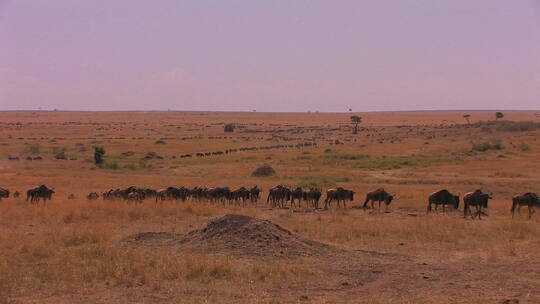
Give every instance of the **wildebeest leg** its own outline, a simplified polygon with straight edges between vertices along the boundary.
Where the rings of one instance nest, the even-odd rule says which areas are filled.
[[[370,201],[369,197],[366,197],[366,199],[363,205],[364,210],[366,208],[369,201]]]

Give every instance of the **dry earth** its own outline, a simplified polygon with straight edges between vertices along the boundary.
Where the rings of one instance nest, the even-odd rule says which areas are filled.
[[[358,136],[351,134],[350,114],[318,114],[139,112],[84,113],[78,112],[0,112],[0,187],[23,192],[23,196],[0,201],[0,303],[435,303],[540,303],[540,212],[528,220],[525,212],[512,219],[509,213],[511,196],[528,191],[540,192],[540,131],[534,123],[540,122],[538,112],[505,111],[505,122],[477,123],[494,119],[493,111],[472,111],[470,126],[463,118],[464,112],[434,112],[360,113],[363,128]],[[356,190],[355,202],[345,208],[313,211],[305,206],[295,209],[271,209],[264,203],[242,206],[202,202],[167,202],[157,205],[150,199],[141,204],[85,200],[86,193],[134,185],[155,188],[170,186],[259,186],[265,191],[278,183],[293,186],[329,188],[337,185]],[[462,218],[462,212],[426,214],[426,196],[443,187],[460,194],[479,188],[493,195],[487,218],[481,221]],[[358,209],[367,191],[380,187],[398,195],[388,211]],[[42,183],[56,189],[53,201],[37,206],[24,202],[24,191]],[[196,158],[196,152],[211,152],[286,144],[289,148],[249,150]],[[272,177],[251,177],[252,170],[266,162],[278,172]],[[101,168],[94,167],[92,146],[104,146],[106,165]],[[222,132],[226,123],[236,123],[235,133]],[[151,151],[162,158],[144,158]],[[296,146],[300,143],[314,143],[318,146]],[[76,194],[77,200],[67,200],[68,194]],[[482,152],[485,143],[492,148]],[[63,152],[65,159],[54,158]],[[179,158],[188,153],[192,158]]]

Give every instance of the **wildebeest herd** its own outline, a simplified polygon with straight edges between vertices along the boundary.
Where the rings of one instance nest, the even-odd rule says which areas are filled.
[[[131,186],[123,189],[111,189],[102,193],[92,192],[85,196],[87,200],[97,200],[100,196],[104,201],[117,200],[140,203],[148,199],[153,199],[157,204],[167,200],[184,202],[188,200],[195,202],[204,202],[240,205],[256,204],[260,201],[262,189],[256,186],[250,188],[242,187],[232,190],[228,187],[175,187],[171,186],[160,190]],[[319,203],[322,196],[321,190],[313,187],[307,190],[300,187],[292,189],[282,185],[278,185],[269,189],[266,203],[273,208],[291,208],[302,207],[302,202],[309,208],[319,211]],[[463,197],[463,217],[480,218],[487,213],[483,210],[488,207],[488,203],[492,196],[478,189],[467,193]],[[444,213],[448,208],[452,210],[459,210],[460,196],[443,189],[433,193],[428,197],[427,212],[433,212],[433,206],[436,212],[441,205]],[[340,187],[327,189],[324,204],[324,210],[331,208],[332,202],[336,202],[338,208],[341,204],[345,209],[347,201],[354,201],[354,191]],[[522,206],[528,207],[528,217],[531,218],[535,207],[540,207],[540,200],[537,194],[532,192],[528,192],[521,195],[517,195],[512,198],[511,212],[513,217],[516,209],[519,211]],[[383,202],[387,209],[396,196],[380,188],[366,194],[362,209],[368,209],[370,201],[373,210],[377,201],[379,210]],[[35,204],[41,200],[45,203],[55,193],[54,189],[43,185],[27,190],[26,201]],[[0,188],[0,200],[10,197],[9,189]],[[68,199],[74,199],[76,195],[70,194]],[[19,192],[15,191],[13,196],[18,198]],[[475,211],[470,210],[473,206]]]

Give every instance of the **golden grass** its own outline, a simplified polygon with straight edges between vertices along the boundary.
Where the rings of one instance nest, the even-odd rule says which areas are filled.
[[[512,220],[509,214],[511,195],[536,190],[540,180],[540,144],[537,132],[513,132],[511,138],[503,131],[493,131],[488,136],[501,138],[505,143],[505,150],[471,153],[471,139],[488,137],[480,130],[434,126],[461,123],[459,113],[382,113],[365,115],[365,125],[380,129],[354,138],[346,127],[349,116],[338,114],[278,114],[94,113],[15,113],[0,113],[4,123],[22,122],[22,127],[1,124],[0,153],[1,186],[20,191],[42,183],[56,187],[55,198],[46,205],[34,206],[13,198],[0,202],[0,302],[100,302],[178,302],[178,295],[186,296],[189,302],[247,302],[276,303],[296,301],[315,303],[355,302],[351,295],[329,286],[335,283],[339,285],[343,275],[318,266],[310,259],[281,260],[245,258],[220,254],[184,252],[171,248],[136,247],[125,245],[122,239],[136,232],[163,231],[183,234],[203,226],[211,219],[229,213],[240,213],[270,220],[305,237],[348,250],[362,250],[406,255],[418,262],[509,265],[539,259],[540,245],[539,212],[526,221],[526,212]],[[259,185],[265,191],[279,182],[292,186],[347,187],[357,191],[356,201],[345,210],[334,208],[325,212],[311,212],[307,209],[292,210],[269,210],[265,204],[245,207],[193,202],[156,204],[152,201],[129,205],[122,202],[86,201],[83,197],[89,192],[135,185],[159,188],[170,185],[201,186],[220,185],[234,187]],[[342,140],[346,145],[331,145],[321,139],[317,148],[257,151],[205,158],[180,159],[171,157],[186,153],[282,143],[266,133],[224,133],[222,123],[235,122],[257,130],[290,129],[295,126],[329,126],[340,131],[320,131],[321,138]],[[463,219],[461,212],[426,214],[426,196],[442,187],[461,194],[480,187],[493,195],[488,218],[482,221]],[[349,208],[363,203],[363,193],[381,186],[398,195],[388,213]],[[444,303],[446,298],[421,293],[401,296],[389,295],[377,299],[372,293],[362,299],[362,303]],[[91,162],[93,143],[106,147],[106,160],[118,162],[120,170],[96,169]],[[277,172],[277,177],[250,178],[254,168],[268,162]],[[7,155],[27,156],[31,153],[45,157],[43,161],[6,161]],[[290,130],[278,134],[305,141],[317,132],[294,133]],[[67,155],[78,159],[65,161],[51,159],[57,148],[66,148]],[[505,116],[517,120],[534,120],[529,112],[510,112]],[[166,158],[141,163],[140,158],[151,150]],[[455,298],[455,303],[480,303],[482,297]],[[390,127],[404,124],[423,125],[406,134],[402,128]],[[523,277],[539,285],[538,279],[525,270]],[[92,122],[84,125],[61,126],[66,121]],[[65,198],[73,192],[80,198],[73,201]],[[525,152],[518,147],[525,141],[530,148]],[[121,157],[125,151],[133,151],[135,156]],[[162,298],[148,299],[148,294],[158,294]],[[399,143],[391,143],[389,138],[400,138]],[[311,295],[299,300],[298,293]],[[479,113],[478,117],[489,117],[490,113]],[[162,137],[166,144],[154,144]],[[208,139],[217,136],[231,137],[224,139]],[[180,137],[198,137],[184,140]]]

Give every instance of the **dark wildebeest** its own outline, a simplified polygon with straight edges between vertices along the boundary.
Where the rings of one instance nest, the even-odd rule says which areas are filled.
[[[235,190],[231,192],[230,197],[234,202],[238,202],[241,201],[245,206],[246,201],[249,200],[250,194],[250,190],[249,190],[244,187],[240,187],[240,188]]]
[[[69,194],[68,197],[69,200],[72,200],[76,198],[77,197],[73,194]]]
[[[291,208],[295,207],[296,206],[295,201],[296,199],[298,202],[298,206],[301,207],[301,201],[304,197],[304,192],[302,188],[301,187],[297,187],[296,189],[291,192]]]
[[[259,201],[260,197],[261,189],[257,187],[259,186],[254,186],[254,187],[250,189],[250,199],[252,203],[257,203]]]
[[[144,195],[142,192],[134,191],[135,192],[130,192],[127,196],[126,201],[129,202],[133,202],[142,203],[143,199],[144,199]]]
[[[287,202],[290,200],[291,196],[291,190],[286,187],[282,185],[278,185],[268,190],[269,191],[267,199],[267,203],[271,203],[272,207],[274,207],[278,206],[282,208],[284,208]]]
[[[221,202],[225,203],[225,201],[231,197],[231,192],[230,188],[226,187],[214,187],[207,190],[207,196],[211,202],[217,202],[221,201]]]
[[[20,192],[19,191],[15,191],[13,194],[14,199],[15,198],[18,198],[20,196]]]
[[[540,207],[540,200],[537,194],[535,193],[529,192],[522,195],[517,195],[513,196],[512,201],[512,207],[511,209],[512,217],[513,219],[515,210],[516,206],[518,209],[518,213],[519,213],[521,206],[527,206],[528,208],[529,214],[528,218],[530,219],[532,215],[533,212],[534,214],[534,207]]]
[[[10,194],[10,191],[8,189],[0,188],[0,200],[1,202],[2,198],[8,198]]]
[[[343,202],[343,206],[345,209],[346,205],[346,201],[353,201],[354,199],[354,193],[352,190],[348,190],[341,187],[336,188],[328,189],[326,194],[327,194],[325,201],[325,209],[329,209],[328,208],[333,200],[335,200],[337,204],[337,207],[339,207],[340,202]]]
[[[312,205],[314,209],[318,209],[318,206],[321,195],[322,195],[320,190],[315,188],[310,188],[310,190],[305,192],[304,193],[304,201],[305,199],[307,203]]]
[[[455,195],[454,195],[447,190],[443,189],[433,193],[429,196],[428,201],[427,211],[429,212],[432,211],[432,204],[435,204],[435,210],[437,211],[439,205],[443,205],[443,212],[447,211],[446,210],[446,205],[451,205],[454,209],[458,209],[459,207],[459,196]]]
[[[52,194],[55,193],[54,189],[50,188],[44,185],[39,185],[41,186],[27,190],[27,194],[26,201],[30,201],[32,203],[39,203],[39,199],[42,198],[44,203],[48,200],[52,199]]]
[[[379,210],[381,206],[381,202],[384,202],[387,209],[391,203],[394,198],[394,195],[392,195],[384,190],[385,189],[381,188],[378,189],[367,193],[365,201],[362,208],[366,208],[369,201],[370,202],[371,200],[371,206],[373,210],[374,208],[374,202],[378,201],[379,205]]]
[[[90,193],[86,196],[87,201],[88,200],[95,200],[99,198],[99,194],[95,192],[92,192]]]
[[[477,189],[477,190],[465,194],[463,198],[464,206],[464,219],[469,213],[472,219],[477,216],[480,220],[482,214],[487,215],[487,214],[483,212],[483,208],[488,208],[488,201],[493,198],[488,194],[482,192],[481,190]],[[473,216],[470,206],[475,206],[476,212]]]

